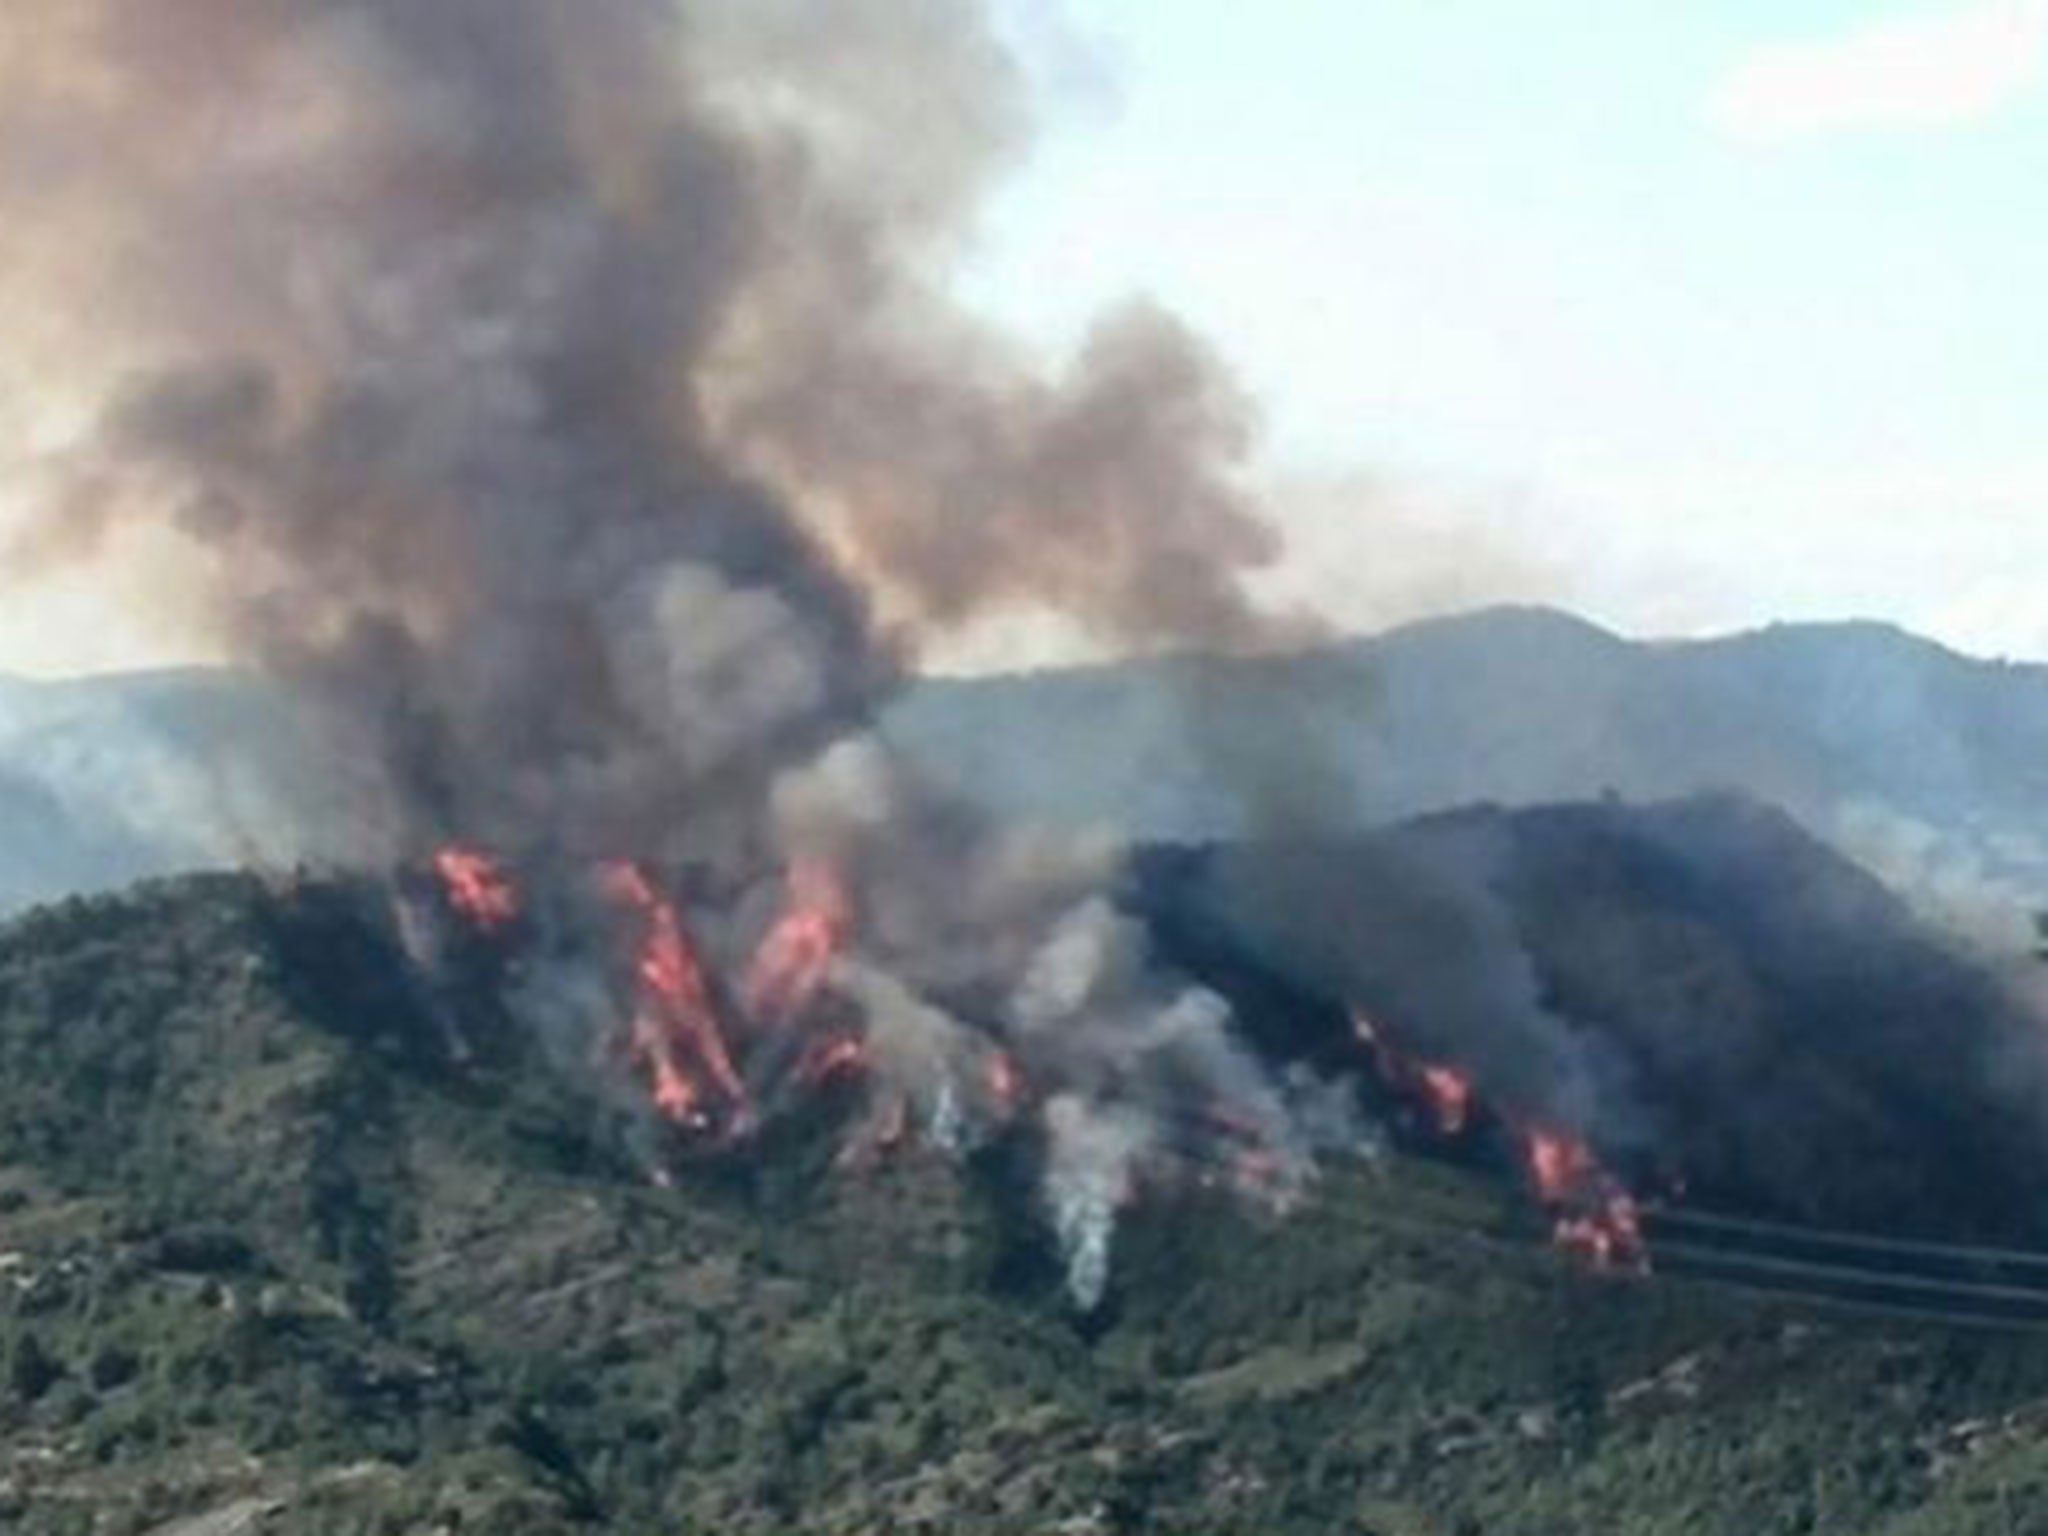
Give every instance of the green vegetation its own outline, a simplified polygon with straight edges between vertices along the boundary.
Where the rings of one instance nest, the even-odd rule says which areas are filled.
[[[831,1172],[827,1125],[797,1129],[749,1166],[704,1167],[657,1188],[628,1128],[477,1017],[455,1026],[433,1018],[348,890],[215,877],[45,910],[0,933],[0,1528],[27,1533],[621,1532],[1243,1533],[1854,1533],[1858,1536],[1996,1536],[2039,1529],[2048,1480],[2048,1341],[1834,1320],[1673,1284],[1603,1282],[1479,1235],[1502,1225],[1491,1194],[1459,1174],[1408,1164],[1334,1172],[1316,1203],[1281,1222],[1201,1196],[1148,1200],[1125,1229],[1112,1304],[1099,1319],[1074,1319],[1035,1240],[1022,1183],[996,1161],[965,1173],[914,1152],[864,1173]]]

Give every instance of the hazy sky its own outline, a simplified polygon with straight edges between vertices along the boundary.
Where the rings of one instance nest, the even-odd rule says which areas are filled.
[[[1105,295],[1150,289],[1211,331],[1267,404],[1276,463],[1375,472],[1409,515],[1492,527],[1475,595],[1557,595],[1631,628],[1697,630],[1795,616],[1869,613],[1901,619],[1971,648],[2048,656],[2048,84],[2048,4],[2038,0],[1610,0],[1064,0],[1095,72],[1063,59],[1072,102],[1029,174],[1003,199],[975,286],[1025,328],[1058,337]],[[1379,504],[1331,497],[1288,513],[1330,593],[1373,565]]]
[[[2048,0],[1228,0],[1007,0],[1039,64],[1050,127],[1033,161],[996,201],[969,289],[1053,351],[1105,300],[1154,293],[1209,333],[1264,403],[1270,432],[1265,464],[1299,555],[1280,583],[1364,627],[1433,606],[1500,598],[1561,599],[1630,630],[1693,631],[1795,617],[1867,614],[1899,619],[1969,649],[2048,657],[2048,297]],[[88,581],[44,599],[0,602],[0,670],[68,670],[144,659],[152,647]]]

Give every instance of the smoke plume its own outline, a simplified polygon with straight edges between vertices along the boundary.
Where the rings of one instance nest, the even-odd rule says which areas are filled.
[[[1138,932],[1097,897],[1106,870],[1096,851],[990,832],[908,782],[862,729],[922,643],[1005,607],[1051,607],[1119,644],[1249,647],[1289,632],[1245,597],[1242,578],[1278,553],[1241,483],[1252,413],[1201,343],[1165,313],[1140,304],[1105,319],[1061,370],[1036,369],[945,295],[983,189],[1029,140],[1024,85],[976,6],[944,0],[335,0],[31,0],[0,19],[0,212],[18,236],[0,258],[0,301],[50,315],[78,376],[107,379],[105,406],[17,551],[21,567],[82,558],[139,528],[173,527],[205,553],[214,578],[196,600],[217,642],[314,702],[327,755],[350,769],[344,820],[355,857],[401,861],[458,842],[528,871],[620,860],[694,871],[687,919],[714,968],[734,961],[792,860],[829,858],[861,920],[829,983],[865,1021],[869,1067],[954,1141],[973,1063],[999,1040],[1052,1102],[1052,1208],[1084,1300],[1100,1294],[1106,1217],[1135,1157],[1191,1105],[1228,1104],[1263,1142],[1290,1143],[1285,1106],[1232,1039],[1221,1002],[1153,970]],[[571,903],[534,904],[554,928],[513,1003],[550,1024],[603,1011]],[[612,880],[657,942],[672,917],[631,872]]]

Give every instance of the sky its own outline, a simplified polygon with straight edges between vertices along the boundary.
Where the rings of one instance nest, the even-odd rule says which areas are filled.
[[[1694,633],[1790,618],[1889,617],[1976,652],[2048,657],[2048,289],[2048,5],[2038,0],[1400,0],[1065,0],[1066,46],[1042,51],[1062,109],[1032,168],[998,200],[970,285],[1018,328],[1057,346],[1105,299],[1152,292],[1209,333],[1265,405],[1271,470],[1357,489],[1275,499],[1300,553],[1298,579],[1344,622],[1361,627],[1448,599],[1558,599],[1634,632]],[[1399,590],[1419,529],[1426,537],[1418,590]]]
[[[961,284],[968,295],[1054,359],[1101,306],[1142,293],[1167,303],[1206,334],[1260,402],[1267,431],[1257,468],[1291,548],[1272,588],[1356,629],[1483,601],[1557,601],[1632,633],[1685,635],[1799,618],[1886,617],[1976,653],[2048,657],[2048,331],[2048,0],[1275,0],[1000,0],[1041,90],[1046,129],[1029,164],[994,198]],[[108,578],[97,574],[0,601],[0,671],[63,673],[171,659]]]

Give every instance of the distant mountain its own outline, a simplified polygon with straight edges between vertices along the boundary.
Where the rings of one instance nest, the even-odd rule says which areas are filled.
[[[2048,667],[1976,660],[1881,624],[1788,625],[1704,642],[1634,643],[1555,610],[1504,608],[1430,621],[1296,656],[1241,660],[1176,658],[1025,675],[926,683],[890,714],[888,732],[920,763],[968,797],[1003,815],[1117,826],[1139,839],[1192,841],[1276,830],[1346,831],[1471,803],[1522,805],[1614,795],[1637,801],[1732,789],[1778,804],[1891,877],[1961,908],[2048,888]]]
[[[0,911],[78,891],[112,888],[149,875],[245,862],[252,857],[285,858],[316,850],[317,828],[334,826],[333,784],[312,770],[302,722],[284,697],[250,676],[222,670],[186,669],[52,683],[0,680]]]
[[[1434,620],[1296,655],[1252,660],[1187,656],[917,685],[885,716],[885,733],[931,775],[997,815],[1112,827],[1136,841],[1361,829],[1468,803],[1516,805],[1617,795],[1641,800],[1733,789],[1776,803],[1893,879],[1977,919],[2024,910],[2048,885],[2048,667],[1971,659],[1883,624],[1786,625],[1718,640],[1635,643],[1552,609],[1505,608]],[[336,840],[332,793],[278,695],[231,673],[192,671],[59,684],[0,683],[0,815],[33,832],[0,848],[0,907],[152,872],[235,861],[250,846],[274,853]]]

